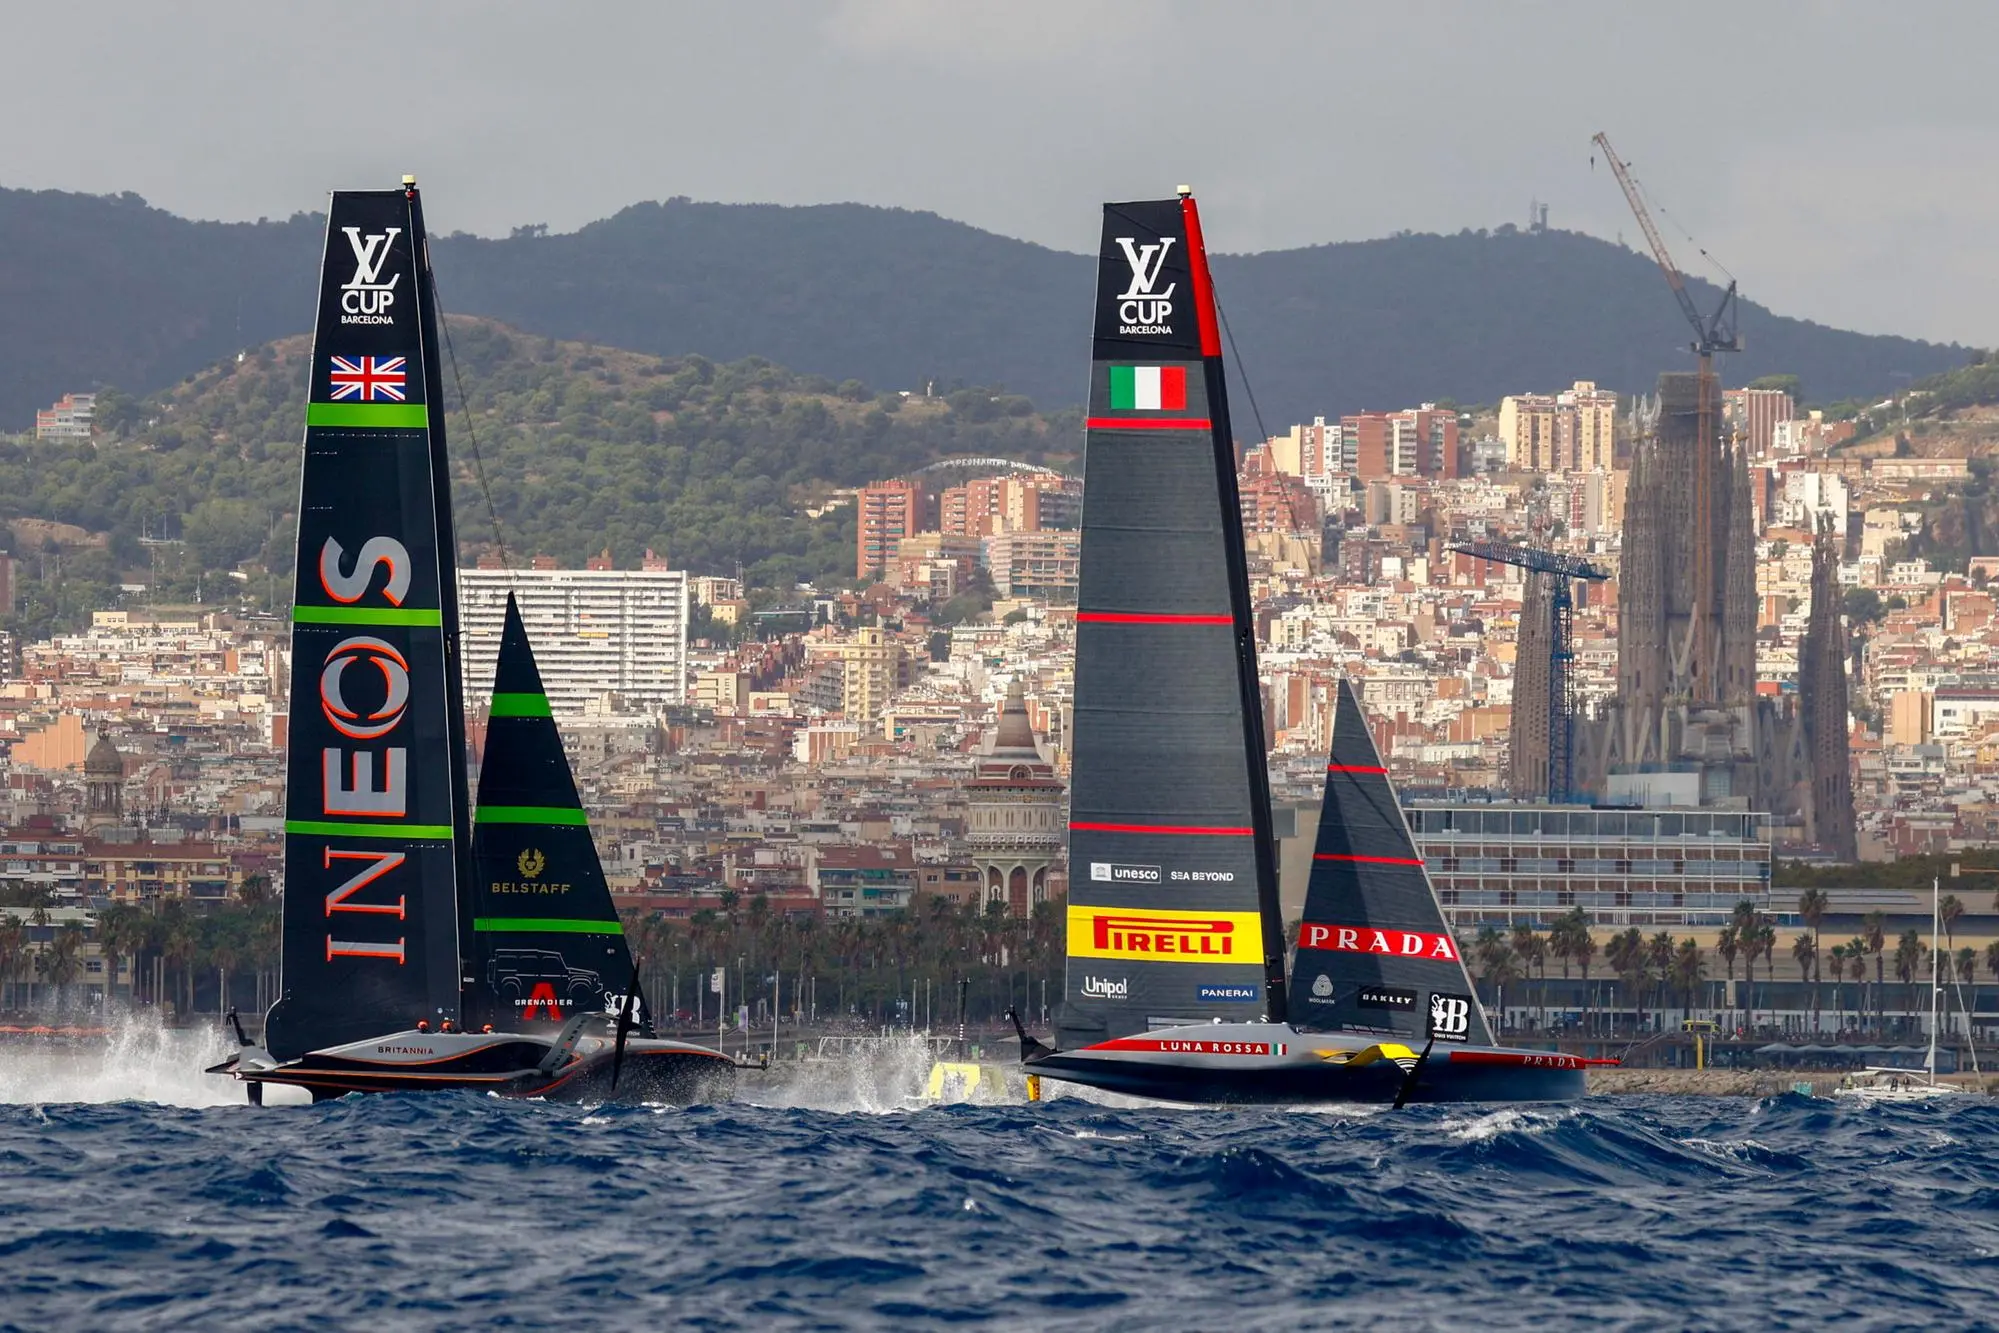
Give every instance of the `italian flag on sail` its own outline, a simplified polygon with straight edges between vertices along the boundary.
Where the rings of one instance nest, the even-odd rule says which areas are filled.
[[[1181,366],[1112,365],[1110,369],[1110,404],[1113,409],[1134,410],[1184,410],[1186,406],[1186,368]]]

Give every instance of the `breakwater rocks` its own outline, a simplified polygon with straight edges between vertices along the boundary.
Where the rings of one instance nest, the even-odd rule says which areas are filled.
[[[1814,1095],[1828,1095],[1841,1083],[1841,1071],[1798,1071],[1782,1070],[1601,1068],[1589,1070],[1587,1087],[1590,1095],[1652,1095],[1742,1097],[1766,1097],[1793,1091],[1801,1084],[1807,1084]],[[1982,1079],[1968,1074],[1945,1077],[1942,1081],[1989,1093],[1999,1090],[1999,1077],[1988,1074]]]

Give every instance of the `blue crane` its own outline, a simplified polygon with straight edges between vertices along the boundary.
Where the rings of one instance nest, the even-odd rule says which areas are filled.
[[[1565,803],[1574,799],[1572,788],[1574,720],[1577,712],[1572,680],[1572,582],[1576,580],[1595,582],[1609,579],[1609,572],[1578,556],[1497,541],[1470,541],[1452,546],[1451,550],[1489,561],[1549,575],[1550,597],[1551,654],[1549,667],[1547,797],[1550,803]]]

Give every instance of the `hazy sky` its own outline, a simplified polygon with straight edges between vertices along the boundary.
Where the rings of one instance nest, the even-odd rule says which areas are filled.
[[[1525,221],[1531,198],[1549,203],[1551,225],[1641,241],[1609,172],[1590,168],[1590,134],[1603,128],[1674,220],[1664,226],[1684,268],[1701,271],[1689,232],[1771,308],[1848,328],[1999,344],[1999,98],[1990,93],[1999,7],[1966,3],[1625,3],[1092,0],[773,0],[291,4],[70,0],[7,7],[0,185],[138,194],[190,217],[241,219],[321,207],[326,188],[423,177],[432,227],[497,234],[527,222],[566,231],[639,199],[870,203],[918,208],[1068,250],[1092,246],[1101,199],[1155,196],[1186,180],[1199,188],[1210,245],[1233,252]]]

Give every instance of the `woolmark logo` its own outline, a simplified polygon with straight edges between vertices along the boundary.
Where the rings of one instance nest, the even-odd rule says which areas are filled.
[[[1176,238],[1162,238],[1155,242],[1139,246],[1135,237],[1120,237],[1115,239],[1132,271],[1127,289],[1119,295],[1118,317],[1121,335],[1170,335],[1173,307],[1170,300],[1178,284],[1169,281],[1161,291],[1159,285],[1165,259]]]
[[[1156,866],[1112,863],[1092,862],[1090,868],[1092,881],[1116,882],[1159,883],[1162,878],[1161,868]]]
[[[341,289],[342,324],[394,324],[394,318],[389,312],[395,301],[395,289],[401,275],[396,272],[384,283],[380,276],[391,252],[393,240],[401,232],[401,228],[389,228],[386,232],[363,235],[359,227],[343,227],[355,259],[354,274]]]
[[[1433,993],[1430,998],[1429,1019],[1429,1035],[1434,1039],[1452,1042],[1465,1042],[1469,1037],[1470,997]]]
[[[1129,983],[1127,978],[1114,980],[1085,975],[1082,985],[1082,994],[1088,997],[1114,999],[1129,998]]]

